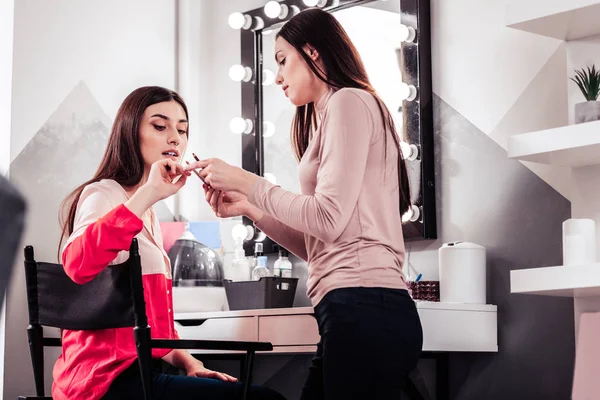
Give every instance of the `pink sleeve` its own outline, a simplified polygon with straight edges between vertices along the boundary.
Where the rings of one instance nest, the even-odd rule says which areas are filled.
[[[331,243],[339,237],[347,225],[357,203],[363,181],[373,129],[373,117],[369,108],[359,96],[351,91],[340,90],[331,97],[324,120],[320,141],[320,163],[317,175],[317,186],[313,195],[305,195],[295,194],[272,184],[264,179],[259,179],[252,188],[248,196],[250,202],[282,223],[294,229],[313,236],[326,243]]]
[[[303,233],[297,230],[291,228],[266,214],[266,215],[254,224],[275,242],[303,260],[308,262],[308,257]]]

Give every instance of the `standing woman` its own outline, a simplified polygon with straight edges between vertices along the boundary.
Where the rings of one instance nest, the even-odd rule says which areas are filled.
[[[409,182],[392,116],[371,85],[360,57],[341,25],[330,13],[317,9],[309,9],[293,17],[278,32],[275,47],[275,57],[279,67],[276,81],[297,109],[291,132],[292,145],[299,163],[300,194],[291,193],[255,175],[217,159],[209,159],[195,163],[188,168],[202,168],[206,197],[219,217],[244,215],[255,221],[256,226],[281,245],[308,262],[307,293],[314,305],[321,339],[303,391],[302,400],[362,399],[379,400],[398,399],[409,374],[420,357],[422,346],[422,329],[415,305],[408,293],[402,270],[405,254],[401,216],[410,207]]]

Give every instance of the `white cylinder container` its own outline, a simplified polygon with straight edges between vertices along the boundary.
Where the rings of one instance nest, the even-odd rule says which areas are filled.
[[[486,304],[486,251],[484,247],[474,243],[466,242],[453,242],[445,243],[439,250],[440,302],[451,303]]]
[[[569,219],[563,222],[563,265],[567,266],[584,265],[596,262],[596,230],[594,220],[590,219]]]

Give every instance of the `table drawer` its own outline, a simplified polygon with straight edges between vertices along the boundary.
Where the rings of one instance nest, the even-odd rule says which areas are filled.
[[[271,342],[275,346],[285,346],[316,345],[320,339],[317,323],[314,317],[310,315],[287,315],[285,316],[264,316],[259,317],[259,341]]]
[[[497,337],[497,312],[482,312],[451,310],[435,310],[419,309],[419,315],[422,323],[424,340],[423,351],[469,352],[498,352]]]
[[[237,317],[233,318],[211,318],[203,320],[175,320],[175,327],[179,334],[180,338],[185,339],[214,340],[249,341],[257,341],[258,335],[258,321],[257,317]]]

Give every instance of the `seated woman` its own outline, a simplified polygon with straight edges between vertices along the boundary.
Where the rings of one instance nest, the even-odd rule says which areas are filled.
[[[162,244],[160,226],[152,207],[157,202],[174,194],[184,185],[189,174],[179,163],[188,141],[188,112],[185,104],[177,93],[160,87],[142,87],[132,92],[124,101],[117,114],[102,162],[93,178],[79,187],[64,201],[63,238],[69,236],[61,257],[66,272],[75,282],[83,284],[91,280],[107,266],[125,262],[132,239],[137,237],[141,257],[146,310],[153,338],[178,339],[173,319],[171,266]],[[144,399],[132,327],[91,331],[62,330],[62,352],[54,367],[52,395],[54,399]],[[184,350],[153,349],[152,355],[186,371],[187,376],[167,375],[155,372],[153,376],[154,399],[234,399],[240,392],[240,385],[234,377],[205,368],[203,363]],[[267,388],[252,386],[248,398],[253,399],[284,399],[281,395]]]

